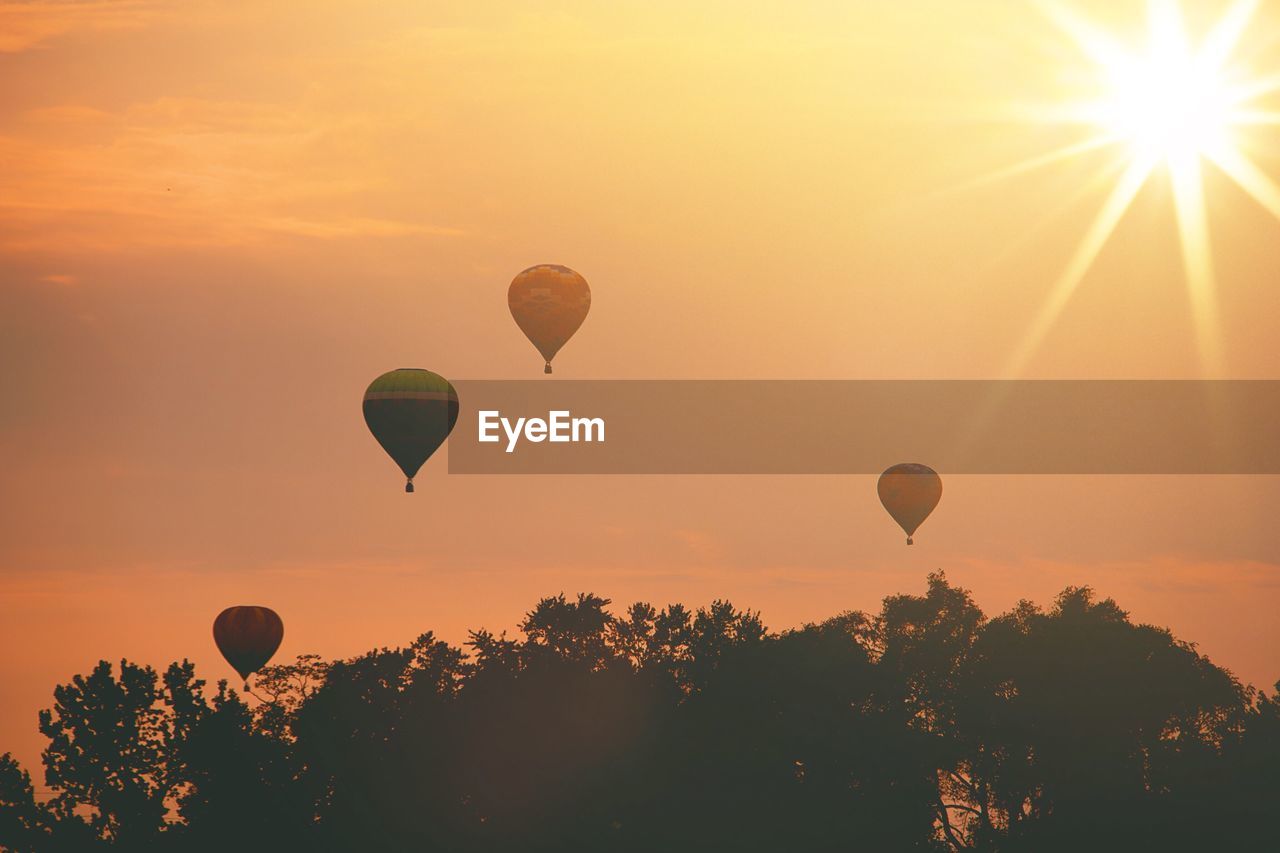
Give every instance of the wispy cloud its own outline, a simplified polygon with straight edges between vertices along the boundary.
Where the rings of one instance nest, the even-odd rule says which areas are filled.
[[[144,27],[160,13],[158,4],[146,0],[85,0],[19,0],[15,2],[0,3],[0,53],[15,53],[35,48],[54,38],[77,31],[123,30]]]
[[[217,246],[247,244],[281,234],[327,240],[355,237],[457,237],[463,230],[407,215],[379,215],[363,198],[386,188],[380,174],[356,168],[334,156],[335,140],[353,132],[351,117],[265,103],[168,97],[131,106],[117,115],[73,104],[44,107],[26,112],[9,133],[0,138],[0,158],[10,166],[0,177],[0,251],[96,252],[154,246]]]

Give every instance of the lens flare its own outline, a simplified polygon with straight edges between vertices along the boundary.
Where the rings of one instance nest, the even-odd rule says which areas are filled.
[[[1280,74],[1256,76],[1236,63],[1234,54],[1258,7],[1256,0],[1238,0],[1197,43],[1190,37],[1177,0],[1149,0],[1146,44],[1133,51],[1060,3],[1045,1],[1039,5],[1095,66],[1102,91],[1094,97],[1033,112],[1034,120],[1083,125],[1096,131],[1087,141],[1023,164],[1035,168],[1081,151],[1124,145],[1126,164],[1063,272],[1059,275],[1013,358],[1009,373],[1020,373],[1039,346],[1141,189],[1158,169],[1168,173],[1203,370],[1209,375],[1221,373],[1221,350],[1218,332],[1214,267],[1203,185],[1203,166],[1210,163],[1280,219],[1280,186],[1247,156],[1238,137],[1243,127],[1280,124],[1280,114],[1257,106],[1259,99],[1280,89]]]

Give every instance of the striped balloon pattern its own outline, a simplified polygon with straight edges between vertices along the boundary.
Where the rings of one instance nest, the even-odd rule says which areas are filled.
[[[402,368],[382,374],[369,385],[364,395],[362,404],[364,419],[373,436],[406,476],[406,492],[414,492],[413,479],[421,467],[446,440],[457,421],[459,404],[456,392],[448,380],[428,370],[416,368]]]
[[[214,619],[213,634],[216,645],[223,656],[247,684],[248,677],[268,663],[282,642],[284,629],[282,619],[270,608],[259,606],[233,606],[225,609]]]

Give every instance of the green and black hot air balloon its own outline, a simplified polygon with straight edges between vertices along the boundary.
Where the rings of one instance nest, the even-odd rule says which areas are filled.
[[[363,399],[363,414],[368,427],[378,442],[401,469],[407,478],[405,492],[414,492],[413,479],[422,465],[446,440],[457,420],[459,405],[455,389],[446,379],[428,370],[413,368],[401,368],[381,375],[368,386]]]

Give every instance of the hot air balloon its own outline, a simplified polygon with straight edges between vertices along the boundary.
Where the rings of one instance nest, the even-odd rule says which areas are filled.
[[[233,606],[222,611],[216,618],[213,625],[213,634],[216,645],[224,657],[245,681],[245,690],[248,690],[248,677],[266,664],[279,647],[283,637],[283,623],[279,616],[269,608],[258,606]]]
[[[550,264],[542,264],[525,269],[514,278],[509,288],[508,297],[509,308],[517,324],[545,359],[544,373],[552,374],[552,359],[583,323],[590,308],[591,300],[590,287],[581,275],[565,266]]]
[[[368,386],[363,399],[363,414],[368,427],[378,442],[404,473],[407,479],[405,492],[414,492],[413,479],[424,462],[443,444],[457,421],[459,403],[455,390],[446,379],[430,371],[414,368],[402,368],[381,375]]]
[[[903,463],[892,466],[882,473],[878,482],[878,493],[883,506],[907,534],[907,545],[913,544],[913,534],[938,504],[942,493],[942,482],[938,474],[928,466],[916,463]]]

